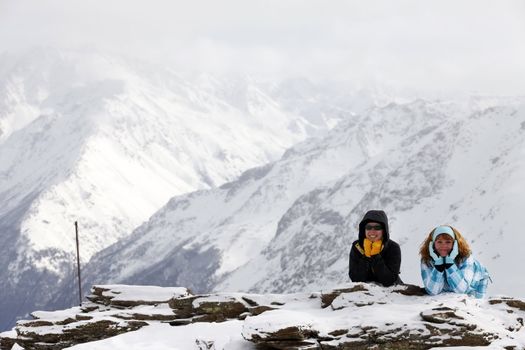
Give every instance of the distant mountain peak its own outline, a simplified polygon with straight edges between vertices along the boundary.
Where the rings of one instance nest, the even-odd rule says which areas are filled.
[[[80,257],[83,264],[97,252],[132,232],[174,196],[198,190],[214,188],[237,178],[243,171],[277,160],[286,149],[312,135],[322,134],[337,121],[352,115],[351,103],[341,107],[337,102],[353,96],[348,91],[335,97],[325,92],[320,99],[304,101],[304,97],[277,93],[270,85],[248,77],[219,77],[204,73],[197,79],[161,66],[100,52],[85,50],[70,51],[40,48],[25,53],[0,55],[0,236],[10,243],[0,247],[0,278],[10,284],[0,292],[3,325],[38,305],[47,305],[51,293],[48,287],[61,282],[73,267],[75,251],[73,223],[78,220],[80,231]],[[38,280],[43,281],[36,294],[32,293]],[[329,114],[334,108],[343,111],[335,117]],[[323,87],[310,86],[319,95]]]

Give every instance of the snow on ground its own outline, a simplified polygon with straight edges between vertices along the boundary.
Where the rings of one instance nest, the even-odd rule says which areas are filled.
[[[165,301],[174,298],[188,296],[188,290],[183,287],[170,287],[148,286],[139,286],[117,285],[104,285],[103,288],[108,290],[102,292],[102,295],[106,297],[111,297],[112,301],[129,301],[133,300],[148,301]]]
[[[236,350],[248,350],[255,349],[255,345],[243,339],[241,333],[243,321],[234,320],[221,323],[197,323],[185,326],[175,327],[165,324],[153,324],[136,331],[99,341],[74,346],[66,349],[83,350],[105,350],[109,349],[116,350],[135,350],[144,349],[167,350],[213,349]],[[208,347],[212,342],[214,347]]]
[[[374,284],[348,283],[320,293],[266,294],[223,293],[207,295],[188,295],[174,288],[115,285],[93,287],[94,296],[100,296],[103,289],[106,297],[122,293],[127,301],[151,301],[174,294],[176,303],[152,305],[132,303],[127,307],[105,304],[106,299],[91,299],[83,307],[53,312],[33,312],[37,320],[19,322],[17,331],[3,332],[0,337],[23,341],[38,335],[41,339],[63,332],[65,336],[82,328],[87,329],[103,322],[114,322],[107,332],[118,326],[125,332],[127,326],[139,319],[146,323],[142,328],[101,340],[70,346],[79,340],[68,339],[67,349],[114,350],[152,349],[159,350],[210,350],[255,350],[257,342],[263,346],[278,341],[295,349],[293,341],[343,347],[352,345],[407,344],[422,346],[443,345],[458,345],[457,349],[472,349],[463,345],[485,343],[484,349],[525,348],[524,308],[522,300],[499,296],[477,299],[462,294],[446,293],[435,296],[424,295],[416,286],[396,286],[385,288]],[[245,303],[246,308],[220,322],[202,319],[203,310],[217,315],[216,311],[231,312],[231,302]],[[171,313],[176,321],[144,316],[163,316]],[[192,306],[192,311],[178,309],[188,300]],[[97,333],[98,340],[109,334]],[[259,307],[264,307],[266,311],[253,311]],[[158,288],[159,296],[151,292]],[[213,308],[199,307],[212,304]]]

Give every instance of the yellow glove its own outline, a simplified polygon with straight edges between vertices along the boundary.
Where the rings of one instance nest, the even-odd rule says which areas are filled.
[[[382,240],[377,240],[379,241],[374,241],[372,244],[371,250],[370,254],[371,256],[379,254],[382,250],[383,246],[382,244]]]
[[[372,241],[371,241],[366,238],[365,238],[363,242],[363,244],[366,258],[371,256],[372,248],[373,244]]]

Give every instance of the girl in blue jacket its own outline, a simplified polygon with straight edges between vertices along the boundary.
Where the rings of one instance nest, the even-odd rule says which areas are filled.
[[[432,230],[423,243],[420,250],[421,260],[421,273],[424,285],[428,294],[435,295],[444,292],[453,292],[466,294],[480,298],[485,295],[489,278],[489,274],[484,266],[471,256],[471,251],[467,243],[460,233],[454,228],[450,226],[439,226]]]

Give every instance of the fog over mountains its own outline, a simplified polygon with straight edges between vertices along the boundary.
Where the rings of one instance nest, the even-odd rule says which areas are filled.
[[[513,277],[522,260],[519,248],[524,244],[518,229],[520,209],[524,207],[525,143],[525,98],[478,96],[446,101],[416,99],[402,100],[390,95],[354,90],[341,83],[315,83],[302,79],[266,83],[249,77],[217,77],[204,74],[188,75],[106,54],[38,49],[21,56],[2,55],[0,73],[0,234],[4,243],[0,248],[0,289],[1,329],[12,325],[14,319],[36,309],[64,308],[76,302],[74,220],[80,223],[84,283],[124,283],[190,287],[197,292],[218,291],[285,292],[319,290],[347,281],[348,247],[357,234],[357,224],[366,209],[385,209],[391,219],[391,237],[402,245],[403,258],[401,275],[404,281],[420,285],[417,249],[426,234],[436,225],[449,223],[457,227],[471,243],[476,256],[489,267],[494,283],[489,286],[489,294],[525,295],[525,282]]]
[[[15,318],[35,309],[67,306],[64,300],[50,301],[57,288],[75,265],[74,221],[78,221],[81,229],[81,258],[84,264],[97,252],[129,234],[165,204],[173,196],[201,189],[210,189],[237,178],[244,170],[277,160],[286,149],[310,136],[320,135],[343,119],[347,119],[375,102],[343,86],[317,85],[302,79],[279,82],[260,82],[248,77],[216,77],[204,74],[180,75],[168,69],[96,52],[35,49],[23,54],[12,55],[4,54],[0,58],[0,236],[4,242],[0,249],[0,277],[3,285],[0,291],[1,328],[11,324]]]

